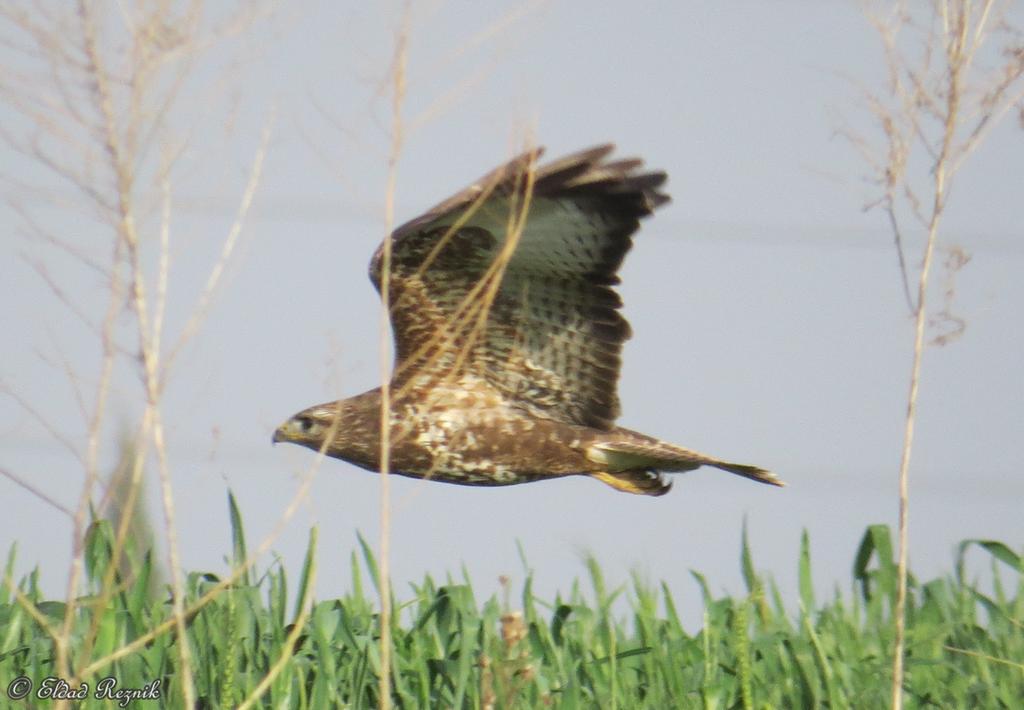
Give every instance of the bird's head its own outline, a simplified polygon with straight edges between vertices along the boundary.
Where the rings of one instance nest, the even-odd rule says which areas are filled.
[[[334,440],[344,424],[343,419],[343,411],[335,403],[311,407],[296,414],[279,426],[273,434],[273,443],[284,442],[299,444],[318,451],[326,439]]]
[[[310,407],[294,415],[277,428],[273,435],[273,443],[286,442],[298,444],[316,451],[322,450],[328,456],[348,461],[364,467],[376,467],[379,458],[380,416],[379,394],[375,389],[361,395],[338,401]]]

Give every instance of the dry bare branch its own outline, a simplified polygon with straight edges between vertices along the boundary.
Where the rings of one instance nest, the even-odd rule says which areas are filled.
[[[25,489],[49,505],[71,518],[73,514],[69,509],[29,482],[23,477],[3,467],[0,467],[0,474],[9,480]]]
[[[405,2],[400,23],[395,34],[395,45],[389,77],[391,86],[391,135],[384,209],[384,234],[381,276],[381,306],[379,322],[380,341],[379,345],[381,386],[380,435],[380,492],[379,499],[380,531],[378,557],[379,572],[380,620],[380,652],[379,709],[384,710],[391,708],[391,621],[392,617],[390,563],[391,502],[390,497],[390,451],[391,413],[390,364],[387,357],[389,332],[392,233],[398,162],[403,144],[403,111],[406,88],[406,76],[411,15],[411,3]]]
[[[84,473],[73,518],[65,616],[54,635],[57,672],[71,684],[89,674],[95,627],[87,634],[84,646],[72,660],[69,649],[73,624],[81,604],[101,603],[117,590],[114,576],[128,540],[128,527],[140,495],[145,463],[153,459],[160,482],[173,599],[172,625],[182,641],[178,645],[183,698],[190,707],[195,702],[188,645],[185,641],[185,603],[162,409],[163,391],[171,361],[164,347],[172,239],[172,171],[185,145],[171,136],[174,108],[186,91],[201,53],[228,35],[244,31],[262,12],[263,4],[244,3],[217,27],[204,19],[203,3],[102,3],[80,0],[73,5],[8,1],[0,5],[0,42],[18,52],[18,66],[0,74],[0,94],[24,121],[24,127],[0,127],[0,140],[44,169],[52,182],[32,188],[10,180],[36,202],[18,210],[32,240],[56,247],[107,280],[107,299],[101,317],[73,297],[50,275],[43,258],[29,258],[39,275],[66,307],[88,325],[100,348],[100,364],[90,399],[75,393],[86,420],[85,446],[78,447],[41,419],[40,424],[77,457]],[[116,373],[134,373],[143,412],[130,441],[125,495],[114,544],[113,562],[93,603],[82,597],[84,540],[100,480],[100,449],[109,435],[108,400]],[[108,235],[102,258],[97,250],[48,232],[30,213],[39,206],[83,208]],[[176,335],[179,348],[196,331],[241,231],[244,208],[227,236],[220,260],[212,266],[206,287],[183,332]],[[252,173],[242,204],[248,207],[260,175],[258,164]],[[128,329],[136,342],[130,353],[118,344]],[[155,230],[149,229],[148,205],[160,208]],[[54,186],[75,191],[77,202],[69,202]],[[121,317],[127,309],[134,321],[126,325]],[[21,402],[25,412],[36,411],[28,401]],[[153,262],[146,244],[156,244]],[[65,362],[73,381],[78,377]],[[268,141],[264,134],[260,158]]]
[[[909,468],[915,427],[922,358],[929,324],[943,328],[930,342],[943,345],[961,335],[967,323],[953,314],[954,276],[970,259],[959,247],[951,252],[946,265],[947,277],[943,309],[933,317],[928,315],[928,286],[941,223],[955,173],[990,131],[1024,97],[1024,59],[1016,48],[1003,49],[1002,60],[994,69],[979,57],[992,58],[992,29],[1007,27],[1004,15],[1009,5],[991,0],[935,0],[930,14],[920,6],[902,1],[866,9],[869,18],[879,37],[888,70],[887,91],[866,94],[865,104],[885,136],[884,149],[867,161],[883,194],[871,204],[884,208],[898,254],[904,289],[914,320],[914,340],[902,450],[898,476],[899,547],[898,554],[898,584],[894,615],[895,637],[893,652],[892,708],[902,708],[902,696],[909,533]],[[919,224],[920,261],[916,271],[917,298],[911,298],[906,260],[907,232],[898,215],[906,210]],[[852,142],[863,155],[872,142],[859,138]]]

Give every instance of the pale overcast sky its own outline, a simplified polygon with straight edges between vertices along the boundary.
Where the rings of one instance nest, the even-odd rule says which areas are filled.
[[[398,171],[396,220],[410,219],[508,157],[527,137],[548,148],[548,158],[608,140],[668,174],[673,203],[645,222],[623,271],[622,292],[635,335],[624,351],[621,424],[708,453],[773,469],[790,485],[777,490],[709,469],[677,476],[671,494],[657,499],[624,495],[582,478],[482,490],[393,477],[393,561],[399,598],[408,598],[407,582],[466,568],[483,595],[505,574],[522,583],[521,544],[540,594],[551,595],[584,573],[581,553],[594,552],[614,585],[632,572],[668,582],[693,621],[699,592],[688,570],[706,573],[713,589],[740,592],[739,539],[746,519],[757,567],[772,574],[792,599],[801,530],[809,531],[819,588],[848,587],[854,552],[867,524],[896,522],[896,481],[913,335],[884,215],[861,209],[873,195],[865,163],[838,131],[847,124],[868,132],[856,82],[878,88],[884,76],[880,45],[855,2],[641,3],[415,3],[410,30],[406,141]],[[174,367],[164,408],[185,569],[222,571],[230,545],[225,492],[235,491],[253,544],[271,531],[314,456],[304,448],[270,445],[273,428],[302,407],[370,389],[379,380],[379,305],[365,269],[382,234],[390,106],[384,89],[399,12],[376,3],[290,3],[210,55],[181,96],[169,122],[189,144],[175,174],[169,334],[182,327],[233,218],[262,129],[274,117],[264,174],[237,251],[203,326]],[[969,537],[995,538],[1017,547],[1024,538],[1022,433],[1024,339],[1021,334],[1024,130],[1012,119],[993,132],[957,179],[940,244],[966,248],[973,259],[956,277],[954,310],[968,325],[961,340],[925,353],[919,426],[911,474],[911,564],[920,579],[949,571],[956,542]],[[97,377],[99,344],[32,266],[38,261],[80,309],[101,320],[106,296],[104,278],[24,232],[13,208],[0,205],[0,317],[5,329],[0,382],[80,446],[86,429],[64,367],[70,362],[89,397]],[[318,470],[308,499],[272,547],[295,575],[311,523],[321,525],[320,597],[343,595],[357,531],[377,543],[379,479],[348,464],[328,459]],[[47,593],[61,596],[69,553],[67,517],[1,476],[0,552],[19,542],[19,574],[39,564]],[[74,506],[82,469],[14,397],[0,395],[0,465],[66,505]],[[47,227],[101,259],[109,255],[109,232],[72,214],[45,209],[22,188],[42,175],[23,155],[3,147],[4,191],[11,201],[41,211]],[[120,375],[111,402],[114,421],[132,421],[139,397],[130,375]],[[0,103],[0,125],[24,126],[7,103]],[[117,426],[110,426],[106,461],[115,459]],[[152,515],[160,520],[155,480],[150,483]],[[945,286],[940,267],[932,294],[939,299]],[[44,182],[59,199],[72,193]]]

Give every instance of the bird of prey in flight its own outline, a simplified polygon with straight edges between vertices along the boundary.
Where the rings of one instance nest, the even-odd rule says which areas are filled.
[[[350,398],[310,407],[294,415],[276,430],[272,440],[296,443],[371,470],[381,470],[382,440],[386,440],[389,473],[464,485],[501,486],[568,476],[589,476],[624,492],[658,496],[672,487],[664,474],[710,466],[764,483],[784,485],[773,473],[757,467],[728,462],[615,425],[620,409],[617,391],[622,345],[632,334],[616,290],[617,274],[641,221],[670,199],[661,190],[667,174],[644,171],[639,159],[609,159],[613,145],[602,145],[538,166],[542,148],[523,153],[397,230],[377,250],[370,263],[370,277],[389,309],[396,355],[391,383]],[[383,428],[385,396],[388,401],[387,429]]]

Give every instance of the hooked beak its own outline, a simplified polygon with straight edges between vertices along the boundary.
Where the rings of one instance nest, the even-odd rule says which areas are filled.
[[[288,441],[287,435],[284,431],[284,424],[275,430],[272,437],[272,445],[283,441]]]

